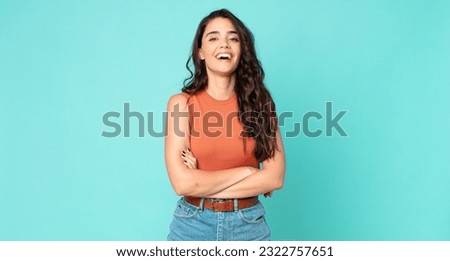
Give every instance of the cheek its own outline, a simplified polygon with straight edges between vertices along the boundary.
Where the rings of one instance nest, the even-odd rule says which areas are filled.
[[[212,49],[211,46],[204,46],[202,49],[203,52],[202,53],[205,58],[207,58],[212,55],[213,55],[214,51],[213,47]]]
[[[238,46],[234,49],[236,50],[236,55],[237,53],[238,58],[240,58],[242,54],[242,50],[241,50],[240,46]]]
[[[242,56],[242,53],[240,52],[239,51],[236,57],[237,61],[239,62]]]

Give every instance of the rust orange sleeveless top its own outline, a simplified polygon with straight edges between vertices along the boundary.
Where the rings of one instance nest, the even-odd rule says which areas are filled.
[[[255,139],[242,137],[240,135],[243,128],[238,119],[238,107],[236,93],[226,100],[216,100],[204,90],[190,96],[190,95],[183,93],[188,99],[191,129],[190,138],[190,147],[193,154],[197,161],[197,165],[198,169],[213,171],[245,166],[251,166],[257,168],[259,164],[253,154],[255,143]],[[244,138],[246,141],[244,145]]]

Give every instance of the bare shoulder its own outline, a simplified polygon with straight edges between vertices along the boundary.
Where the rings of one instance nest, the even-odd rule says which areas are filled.
[[[174,95],[173,95],[169,98],[168,105],[168,110],[172,111],[176,106],[178,106],[180,110],[184,110],[186,107],[189,95],[184,93],[178,93]]]

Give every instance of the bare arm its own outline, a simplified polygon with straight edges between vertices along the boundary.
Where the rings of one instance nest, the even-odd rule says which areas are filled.
[[[241,198],[254,196],[277,190],[282,188],[284,182],[285,172],[285,161],[284,150],[279,129],[277,132],[277,144],[278,150],[276,150],[273,158],[268,159],[263,162],[263,168],[237,183],[221,191],[207,196],[211,198]]]
[[[223,190],[243,180],[248,177],[257,170],[251,167],[242,167],[216,171],[206,171],[188,168],[183,162],[181,155],[183,150],[190,147],[189,140],[189,122],[188,115],[187,98],[180,93],[171,97],[168,103],[167,112],[167,121],[165,143],[165,158],[166,166],[171,183],[175,191],[178,195],[189,196],[205,197]]]

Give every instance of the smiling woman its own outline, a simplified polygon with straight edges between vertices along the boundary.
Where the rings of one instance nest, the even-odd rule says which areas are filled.
[[[211,13],[200,22],[194,39],[191,56],[186,65],[192,76],[186,80],[181,93],[171,97],[168,103],[167,134],[165,142],[165,155],[167,171],[172,185],[176,193],[182,197],[178,202],[167,240],[270,240],[270,230],[264,218],[265,211],[258,199],[259,195],[271,196],[273,191],[282,188],[285,174],[285,157],[275,111],[275,105],[268,90],[263,83],[264,72],[256,56],[253,36],[243,23],[228,10],[222,9]],[[214,113],[215,122],[209,122],[211,113]],[[214,130],[204,131],[206,126],[213,126]],[[194,72],[189,67],[191,60],[194,66]]]
[[[202,46],[199,50],[199,58],[205,62],[207,74],[211,77],[214,74],[227,77],[232,75],[235,71],[237,67],[241,53],[241,51],[238,34],[233,25],[229,19],[219,17],[210,22],[205,29],[205,35],[202,40]]]

